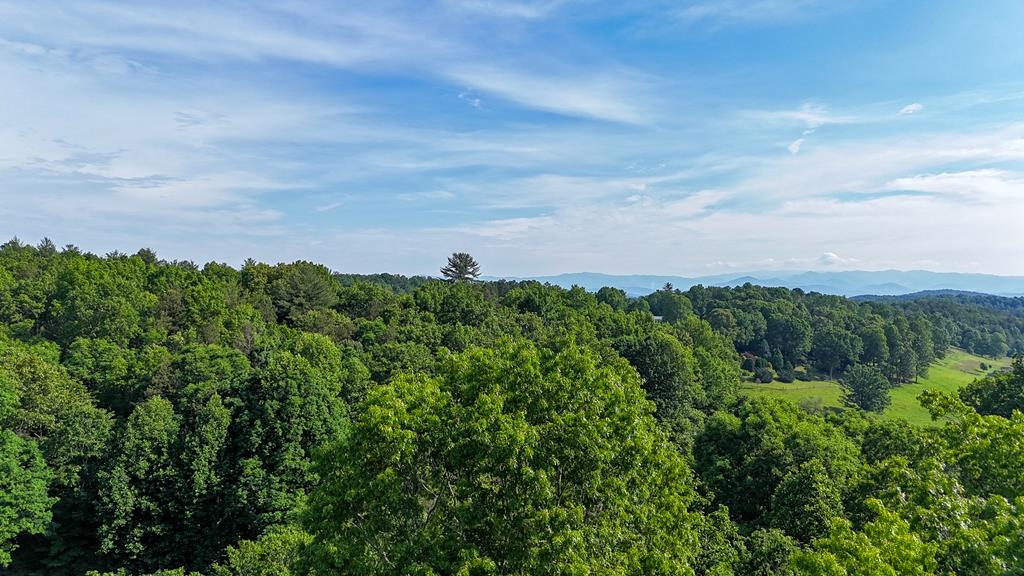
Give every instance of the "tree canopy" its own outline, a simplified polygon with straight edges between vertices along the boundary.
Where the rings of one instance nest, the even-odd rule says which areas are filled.
[[[466,254],[452,261],[450,282],[423,277],[340,274],[312,262],[230,265],[163,261],[152,250],[98,256],[48,242],[33,247],[14,240],[0,246],[0,571],[19,576],[414,574],[641,574],[788,576],[799,574],[1024,574],[1024,418],[1021,399],[1024,365],[989,374],[954,394],[928,390],[920,398],[935,420],[926,428],[880,414],[891,387],[913,382],[954,345],[1001,354],[1019,344],[1019,307],[997,300],[862,301],[763,286],[666,288],[640,298],[611,287],[594,293],[524,281],[477,281],[480,267]],[[748,395],[754,378],[836,378],[847,390],[848,406],[826,410]]]
[[[557,352],[538,351],[530,342],[503,340],[490,349],[474,348],[444,359],[436,377],[402,376],[370,393],[349,436],[329,448],[317,467],[325,482],[313,492],[304,525],[313,538],[310,566],[319,573],[382,574],[554,574],[598,572],[613,566],[628,573],[684,574],[695,553],[694,515],[687,510],[694,498],[686,464],[657,428],[635,372],[621,360],[610,363],[573,345]]]

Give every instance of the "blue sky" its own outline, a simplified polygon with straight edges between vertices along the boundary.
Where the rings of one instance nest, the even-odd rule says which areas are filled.
[[[150,246],[163,257],[223,261],[312,259],[343,271],[433,273],[452,250],[473,252],[489,274],[522,275],[588,270],[615,273],[707,274],[748,269],[919,269],[1024,274],[1024,3],[1016,1],[710,0],[469,0],[345,2],[64,2],[0,0],[0,235],[34,242],[44,236],[100,253]]]

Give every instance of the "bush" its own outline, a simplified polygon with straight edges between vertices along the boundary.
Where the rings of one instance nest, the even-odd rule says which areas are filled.
[[[778,380],[785,383],[793,383],[797,376],[796,373],[792,368],[786,368],[778,371]]]
[[[823,398],[814,396],[802,399],[798,404],[801,409],[810,414],[817,415],[821,415],[825,413],[825,408]]]
[[[982,371],[986,371],[990,369],[990,367],[987,363],[983,362],[981,362],[979,367]]]
[[[754,374],[756,382],[765,383],[771,383],[774,379],[774,374],[770,368],[761,367],[754,371],[756,372]]]

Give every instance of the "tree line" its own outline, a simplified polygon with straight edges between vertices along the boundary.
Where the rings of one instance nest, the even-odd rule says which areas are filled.
[[[912,297],[882,298],[881,301],[912,313],[921,313],[936,318],[942,318],[960,327],[954,342],[959,346],[973,353],[986,356],[1018,355],[1024,353],[1024,297],[1004,297],[984,294],[953,292],[926,293]]]
[[[891,353],[914,352],[916,375],[925,359],[914,340],[931,334],[933,355],[949,345],[935,342],[943,321],[881,304],[758,288],[667,290],[635,300],[612,288],[593,293],[526,282],[477,282],[474,266],[452,267],[452,280],[341,276],[315,263],[221,265],[162,261],[150,250],[101,257],[46,242],[35,247],[12,241],[0,246],[0,565],[10,574],[182,575],[319,574],[439,575],[534,574],[1000,574],[1024,571],[1024,418],[1019,411],[1024,367],[980,381],[956,396],[928,393],[922,399],[937,418],[935,428],[921,429],[855,409],[820,415],[781,401],[744,399],[739,393],[742,351],[768,361],[774,369],[893,370]],[[856,354],[829,356],[827,341],[859,338]]]

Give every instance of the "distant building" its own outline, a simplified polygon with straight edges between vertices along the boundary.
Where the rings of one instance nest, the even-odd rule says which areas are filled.
[[[653,315],[654,320],[657,322],[663,322],[663,316],[657,315]]]

